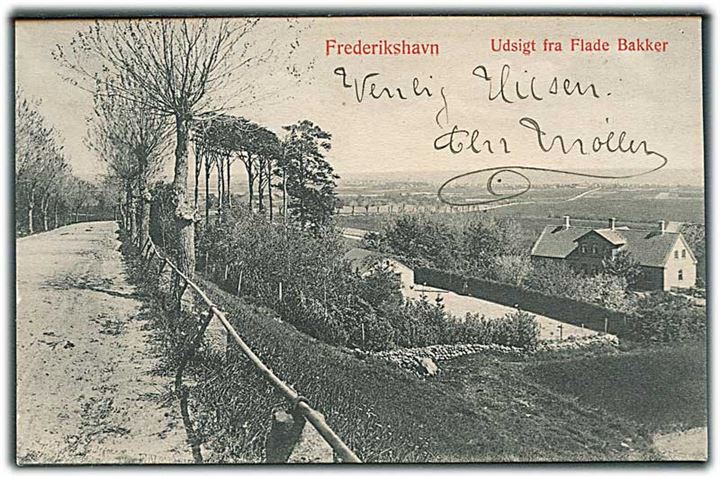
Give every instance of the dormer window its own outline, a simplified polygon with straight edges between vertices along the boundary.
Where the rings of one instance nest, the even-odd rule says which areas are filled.
[[[675,259],[679,259],[679,252],[680,251],[676,250],[674,252],[674,257]]]
[[[684,258],[686,258],[686,251],[684,248],[681,253],[681,257]]]

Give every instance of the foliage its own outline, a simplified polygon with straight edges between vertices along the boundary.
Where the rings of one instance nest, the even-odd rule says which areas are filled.
[[[627,256],[621,255],[613,262],[607,264],[605,272],[595,275],[580,274],[563,262],[545,262],[531,263],[528,252],[523,244],[524,234],[518,223],[510,219],[498,219],[491,216],[469,216],[466,223],[456,224],[428,214],[401,214],[383,228],[382,232],[367,236],[363,243],[378,250],[389,251],[407,259],[415,266],[430,267],[453,272],[464,276],[505,283],[514,286],[521,286],[550,296],[565,297],[575,300],[599,305],[614,311],[628,312],[634,307],[634,298],[628,291],[628,277],[634,278],[639,269]]]
[[[553,318],[563,322],[617,335],[625,334],[627,317],[623,311],[615,312],[599,305],[562,296],[548,294],[531,289],[499,282],[486,280],[438,270],[418,267],[415,271],[415,280],[420,283],[452,291],[459,294],[468,295],[506,306]]]
[[[642,275],[642,271],[639,263],[634,259],[632,257],[628,251],[621,251],[620,253],[612,257],[613,258],[603,260],[603,270],[605,274],[622,278],[627,282],[628,287],[633,288]]]
[[[172,190],[172,186],[168,184],[158,183],[152,189],[152,201],[150,205],[150,228],[149,233],[154,243],[169,253],[176,253],[180,247],[177,237],[177,224],[174,218],[174,211],[176,207],[175,196]]]
[[[276,311],[282,320],[290,322],[303,331],[327,343],[368,350],[379,350],[472,340],[491,343],[496,340],[503,344],[517,339],[518,335],[503,329],[516,329],[515,324],[501,320],[493,321],[478,318],[463,322],[449,315],[441,304],[432,304],[426,300],[408,302],[402,297],[398,276],[388,263],[378,258],[371,258],[359,267],[343,258],[345,252],[340,237],[331,229],[308,230],[295,226],[272,223],[265,217],[250,213],[243,208],[225,209],[218,220],[204,227],[198,243],[198,263],[203,264],[207,275],[231,291],[236,292]],[[532,347],[534,338],[526,336],[521,346]]]
[[[107,166],[106,185],[114,182],[123,225],[137,245],[143,247],[149,236],[149,206],[150,194],[148,184],[162,167],[162,154],[167,149],[168,124],[165,118],[152,114],[125,98],[112,95],[105,91],[99,90],[94,97],[94,115],[86,121],[88,127],[85,142]]]
[[[490,266],[493,271],[493,275],[498,281],[518,286],[521,285],[526,278],[532,271],[532,265],[529,255],[502,255],[495,258]]]
[[[180,247],[175,258],[178,265],[190,277],[195,273],[194,214],[196,205],[188,199],[188,175],[190,136],[194,120],[220,112],[231,97],[237,104],[257,99],[257,89],[266,85],[248,77],[248,73],[266,64],[274,63],[287,53],[287,60],[298,47],[296,39],[288,48],[275,48],[272,35],[256,30],[259,18],[197,18],[145,18],[98,21],[84,31],[77,31],[69,45],[58,45],[53,57],[65,69],[68,81],[99,96],[102,102],[121,97],[150,116],[168,118],[174,123],[175,157],[173,184],[177,241]],[[288,21],[275,24],[293,30],[294,22]],[[297,73],[288,68],[291,77],[297,78]]]
[[[706,332],[706,324],[707,320],[705,308],[694,305],[691,299],[670,293],[659,292],[651,294],[640,300],[635,314],[630,324],[631,336],[634,340],[642,342],[672,342],[694,340],[704,340]]]
[[[308,119],[282,128],[288,132],[282,146],[282,154],[273,173],[281,179],[283,191],[287,191],[287,206],[291,215],[302,228],[309,228],[315,231],[327,225],[338,203],[335,192],[337,176],[329,162],[325,160],[325,155],[331,148],[331,134],[323,130]]]
[[[560,297],[565,297],[582,302],[596,304],[613,311],[628,313],[634,309],[635,303],[634,295],[628,291],[627,281],[623,277],[602,273],[591,275],[579,274],[564,262],[555,261],[551,262],[540,262],[533,264],[532,272],[528,275],[523,283],[524,287],[550,295]]]
[[[387,224],[381,233],[379,238],[375,238],[381,249],[390,251],[408,260],[415,265],[421,266],[428,265],[452,269],[454,268],[457,260],[454,253],[458,248],[457,242],[458,238],[453,232],[438,222],[433,220],[429,215],[412,214],[398,216],[394,222]]]

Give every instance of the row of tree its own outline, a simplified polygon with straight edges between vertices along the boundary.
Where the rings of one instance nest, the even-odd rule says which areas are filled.
[[[61,138],[40,111],[40,103],[29,99],[18,89],[15,95],[16,108],[15,114],[16,231],[16,235],[26,235],[41,231],[46,231],[71,222],[77,222],[91,215],[95,218],[105,217],[112,209],[107,207],[104,193],[86,181],[74,176],[65,154]]]
[[[216,172],[217,188],[216,199],[218,211],[232,203],[231,178],[232,164],[240,160],[246,175],[247,189],[246,195],[248,209],[273,218],[275,207],[273,203],[273,190],[280,191],[282,203],[279,208],[285,221],[289,216],[305,228],[317,229],[327,224],[337,204],[335,189],[336,176],[331,165],[325,159],[324,154],[330,150],[331,135],[307,119],[284,127],[285,136],[281,139],[273,131],[243,118],[224,114],[196,121],[193,131],[196,156],[195,161],[195,176],[194,207],[199,208],[199,191],[200,177],[204,169],[205,197],[205,219],[208,223],[210,215],[210,185],[213,168]]]
[[[139,245],[148,239],[150,181],[160,168],[165,150],[173,148],[172,206],[174,210],[174,243],[178,244],[176,262],[191,277],[195,268],[195,237],[198,218],[200,173],[205,169],[205,216],[210,218],[209,183],[213,167],[217,172],[217,201],[219,206],[231,203],[231,165],[239,158],[245,166],[248,182],[248,206],[262,212],[272,212],[272,188],[282,188],[284,209],[304,228],[316,228],[326,222],[335,207],[335,175],[323,156],[330,147],[330,135],[307,120],[285,128],[287,135],[282,141],[271,131],[245,119],[226,115],[227,104],[231,99],[236,107],[250,104],[263,96],[258,89],[266,85],[252,76],[255,70],[269,64],[283,67],[292,81],[298,81],[302,72],[289,61],[297,47],[298,26],[292,20],[272,23],[272,28],[282,29],[272,34],[258,27],[259,19],[200,19],[167,18],[98,21],[85,30],[78,32],[68,45],[58,45],[54,57],[64,68],[69,82],[92,93],[95,99],[95,114],[89,127],[88,142],[108,164],[113,182],[118,189],[124,223]],[[190,153],[195,145],[195,195],[189,188]],[[293,40],[280,49],[273,40],[280,37]]]

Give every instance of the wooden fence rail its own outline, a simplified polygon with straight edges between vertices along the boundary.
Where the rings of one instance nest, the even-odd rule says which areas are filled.
[[[308,421],[331,448],[338,459],[344,463],[362,463],[356,455],[330,427],[326,422],[322,414],[309,405],[308,401],[276,375],[250,348],[241,337],[224,314],[197,285],[184,274],[176,265],[160,252],[150,238],[140,252],[143,256],[147,255],[150,261],[155,255],[172,269],[202,300],[208,308],[209,312],[208,322],[214,318],[218,319],[231,338],[261,375],[265,377],[275,389],[279,391],[292,405],[292,414],[299,414],[303,419]]]

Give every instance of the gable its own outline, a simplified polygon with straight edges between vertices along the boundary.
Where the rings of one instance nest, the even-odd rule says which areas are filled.
[[[683,250],[683,249],[687,251],[687,258],[680,257],[680,259],[690,259],[693,264],[697,264],[697,260],[688,244],[681,233],[679,233],[676,241],[672,245],[666,256],[665,263],[666,263],[674,259],[674,251],[677,250]]]

